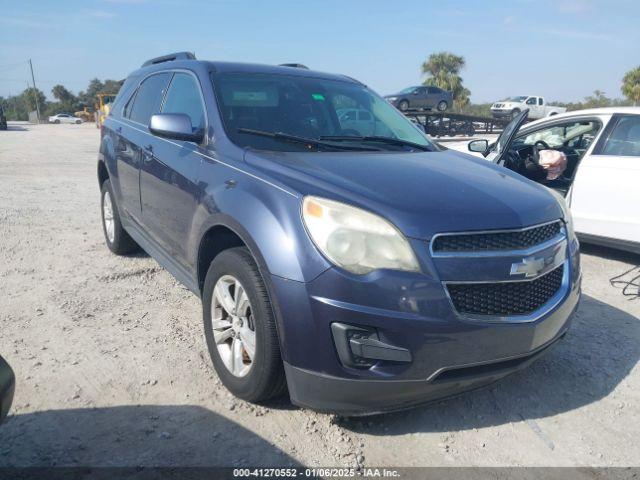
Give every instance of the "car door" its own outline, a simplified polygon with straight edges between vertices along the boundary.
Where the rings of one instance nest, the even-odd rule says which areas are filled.
[[[640,149],[640,115],[614,115],[590,155],[585,156],[579,164],[571,194],[571,207],[576,231],[583,234],[634,242],[640,242]]]
[[[428,91],[426,87],[418,87],[412,96],[411,101],[410,108],[426,108],[427,106],[428,95]]]
[[[436,108],[437,104],[442,98],[442,90],[436,87],[427,87],[427,92],[425,104],[425,108],[432,108],[430,109]]]
[[[202,146],[189,141],[169,140],[154,137],[152,144],[152,152],[143,156],[140,178],[140,184],[142,219],[147,230],[169,255],[190,272],[195,266],[186,253],[192,221],[196,208],[199,195],[198,174],[202,159],[200,153],[204,153],[205,138]],[[206,131],[207,123],[203,97],[198,79],[193,73],[185,71],[176,71],[173,76],[167,91],[161,111],[165,113],[184,113],[190,117],[193,129]]]
[[[489,146],[488,150],[482,154],[489,160],[497,164],[504,164],[504,157],[517,133],[521,126],[525,122],[528,117],[528,111],[526,110],[519,113],[504,129],[496,141],[496,142]]]
[[[148,146],[152,137],[148,130],[149,119],[153,113],[159,112],[164,93],[172,74],[167,72],[161,72],[146,77],[140,84],[123,109],[122,122],[116,128],[117,139],[115,143],[115,151],[118,187],[120,191],[119,208],[124,209],[127,215],[137,222],[141,223],[140,184],[140,169],[142,164],[143,146]]]
[[[529,110],[529,117],[537,119],[537,118],[541,118],[540,109],[541,107],[538,106],[538,97],[529,97],[526,101],[526,106]]]

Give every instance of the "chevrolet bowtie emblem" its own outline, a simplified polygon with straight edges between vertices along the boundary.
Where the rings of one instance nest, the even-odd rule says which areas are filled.
[[[524,258],[521,262],[515,263],[511,265],[510,275],[523,275],[527,278],[538,276],[544,269],[548,263],[544,258],[539,257],[537,258],[532,256]],[[549,262],[553,261],[553,257],[551,257]]]

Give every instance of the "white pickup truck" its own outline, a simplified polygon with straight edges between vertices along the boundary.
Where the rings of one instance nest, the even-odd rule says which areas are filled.
[[[495,103],[491,106],[491,110],[493,118],[513,118],[526,109],[529,109],[528,119],[538,119],[566,112],[566,108],[547,105],[543,97],[537,96],[516,96]]]

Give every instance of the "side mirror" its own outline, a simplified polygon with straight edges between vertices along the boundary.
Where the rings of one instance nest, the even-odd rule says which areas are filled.
[[[15,386],[15,377],[11,368],[0,355],[0,424],[7,415],[12,403]]]
[[[418,95],[419,93],[419,91],[417,90],[415,90],[411,93],[414,95]]]
[[[474,140],[468,143],[468,150],[472,152],[479,153],[485,153],[488,149],[488,140],[484,139],[480,139],[478,140]]]
[[[204,139],[204,132],[200,130],[194,132],[192,126],[190,117],[182,113],[163,113],[153,115],[150,120],[149,125],[149,129],[152,134],[163,138],[188,141],[199,143]]]

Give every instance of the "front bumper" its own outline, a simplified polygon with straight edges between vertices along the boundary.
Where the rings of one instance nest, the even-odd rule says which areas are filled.
[[[299,406],[323,412],[357,416],[400,410],[442,399],[487,386],[509,375],[525,368],[543,355],[565,335],[566,328],[557,337],[547,344],[526,355],[473,365],[464,366],[447,370],[433,380],[361,380],[347,379],[320,374],[291,366],[285,362],[285,370],[292,402]]]
[[[484,387],[527,367],[550,350],[566,334],[573,313],[577,308],[580,294],[577,288],[570,296],[546,321],[560,326],[553,338],[540,346],[520,355],[493,359],[489,361],[445,367],[438,370],[428,378],[416,379],[361,379],[339,377],[296,367],[285,362],[285,370],[292,402],[299,406],[319,411],[347,415],[362,415],[399,410],[457,395],[464,392]]]
[[[495,275],[490,266],[501,271],[519,258],[475,260],[476,269],[469,268],[462,259],[432,259],[426,252],[423,242],[410,240],[421,261],[423,274],[392,271],[377,271],[364,276],[356,276],[331,268],[307,284],[271,276],[283,358],[291,399],[294,404],[317,410],[352,415],[400,409],[450,396],[489,384],[530,364],[566,333],[580,297],[579,254],[576,247],[567,262],[569,284],[561,301],[543,315],[523,322],[483,322],[464,319],[454,312],[442,283],[465,272],[470,276]],[[410,361],[376,361],[364,368],[341,361],[340,346],[332,332],[332,325],[337,323],[375,330],[378,342],[410,351]]]
[[[495,118],[510,118],[512,114],[512,110],[510,109],[491,109],[492,116]]]

